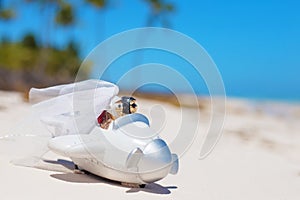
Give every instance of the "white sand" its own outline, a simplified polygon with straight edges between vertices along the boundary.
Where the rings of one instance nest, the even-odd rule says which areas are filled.
[[[212,153],[203,160],[198,160],[203,137],[201,137],[207,128],[209,111],[207,101],[202,100],[203,108],[201,112],[200,135],[190,148],[180,159],[180,169],[177,175],[170,175],[156,183],[148,185],[143,189],[133,189],[124,187],[116,183],[93,176],[74,174],[66,168],[53,164],[46,163],[42,168],[60,171],[60,172],[15,166],[9,163],[10,155],[0,154],[0,200],[25,199],[95,199],[197,199],[229,199],[234,200],[247,199],[280,200],[284,199],[291,200],[300,198],[300,105],[279,103],[258,102],[236,99],[229,99],[227,103],[227,116],[222,138]],[[23,102],[20,94],[9,92],[0,92],[0,137],[10,132],[11,127],[15,126],[26,117],[31,107]],[[177,121],[181,111],[176,107],[165,103],[146,100],[140,100],[141,112],[149,116],[149,110],[154,104],[162,106],[166,111],[167,120],[165,125],[163,136],[169,141],[175,138],[169,135],[178,128]],[[48,153],[49,158],[57,159],[56,154]],[[22,151],[26,147],[20,146],[18,150]]]

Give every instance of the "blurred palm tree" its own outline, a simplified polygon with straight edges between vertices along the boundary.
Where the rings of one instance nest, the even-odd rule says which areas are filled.
[[[58,25],[67,26],[72,25],[74,22],[74,13],[73,8],[71,4],[64,1],[60,1],[58,5],[59,5],[59,8],[56,14],[55,21]]]
[[[6,8],[3,6],[3,2],[4,1],[0,0],[0,20],[8,21],[15,18],[15,11],[11,8]]]
[[[151,10],[147,21],[147,26],[154,26],[155,23],[161,23],[163,27],[169,27],[171,26],[170,21],[168,17],[169,14],[174,13],[175,9],[175,7],[173,3],[169,3],[164,1],[165,0],[143,0],[147,3]]]
[[[102,15],[106,9],[110,6],[111,0],[79,0],[75,1],[65,0],[15,0],[29,5],[34,4],[40,9],[40,30],[41,32],[38,36],[31,33],[25,35],[21,42],[8,43],[4,38],[0,42],[0,75],[9,73],[13,70],[12,77],[6,76],[5,81],[0,82],[0,89],[4,85],[8,85],[7,81],[14,83],[18,79],[24,79],[24,83],[19,82],[19,87],[25,87],[26,83],[30,82],[28,87],[40,85],[47,85],[64,81],[69,81],[76,76],[76,73],[80,65],[79,51],[77,46],[71,37],[64,49],[59,49],[52,45],[53,38],[51,38],[54,30],[52,26],[59,26],[66,30],[73,31],[76,29],[76,10],[79,10],[79,4],[89,4],[92,8],[96,8],[98,17],[91,19],[97,23],[96,38],[102,33],[103,35],[105,24],[98,24],[100,19],[104,19]],[[175,11],[174,5],[163,0],[143,0],[150,9],[146,25],[153,26],[156,24],[160,24],[165,27],[170,27],[170,22],[168,16]],[[11,7],[4,5],[3,0],[0,0],[0,19],[8,24],[15,19],[18,12],[18,7]],[[19,74],[17,78],[13,77],[15,74]],[[35,79],[41,83],[34,82]],[[3,74],[2,70],[6,70]],[[9,88],[12,89],[19,89],[17,88]],[[48,83],[52,81],[54,83]]]
[[[1,9],[0,12],[0,19],[7,21],[13,19],[15,16],[15,12],[11,9]]]
[[[108,0],[84,0],[88,3],[89,3],[98,8],[102,8],[106,6],[108,2]]]

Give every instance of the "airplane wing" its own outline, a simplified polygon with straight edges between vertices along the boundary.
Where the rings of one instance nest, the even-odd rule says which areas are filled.
[[[101,114],[103,110],[108,108],[113,98],[118,94],[119,90],[117,86],[111,83],[99,80],[88,80],[71,84],[60,85],[41,89],[31,88],[29,95],[30,101],[39,102],[33,106],[33,110],[39,117],[42,123],[53,127],[52,135],[54,136],[74,134],[87,134],[95,124],[97,117]]]
[[[99,95],[106,96],[106,95],[110,96],[114,96],[118,94],[119,91],[118,86],[112,83],[101,80],[91,79],[90,80],[86,80],[84,81],[67,84],[58,85],[50,87],[38,89],[36,88],[31,88],[29,94],[29,98],[31,103],[37,103],[42,101],[60,96],[65,95],[71,94],[75,92],[86,91],[90,91],[97,92],[101,91]]]
[[[89,132],[95,125],[96,120],[100,113],[110,105],[112,99],[115,98],[119,91],[118,87],[111,83],[99,80],[87,80],[85,81],[69,84],[60,85],[41,89],[31,88],[29,95],[30,101],[36,103],[32,106],[31,113],[26,117],[22,123],[17,124],[7,136],[0,138],[1,148],[0,150],[11,156],[14,164],[26,166],[35,167],[38,162],[42,160],[43,155],[49,151],[47,145],[50,138],[56,137],[61,135],[78,134],[88,134]]]

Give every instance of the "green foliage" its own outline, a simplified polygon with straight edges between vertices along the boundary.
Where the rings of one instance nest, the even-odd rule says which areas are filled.
[[[60,50],[52,47],[48,48],[38,47],[32,34],[27,34],[21,42],[13,43],[0,43],[0,68],[3,68],[13,70],[37,71],[44,70],[43,73],[47,75],[55,76],[56,75],[68,77],[74,77],[80,65],[81,61],[78,55],[78,51],[75,44],[72,42],[64,49]]]
[[[63,50],[60,50],[51,48],[46,50],[48,55],[46,61],[47,65],[45,70],[47,74],[51,75],[55,75],[59,74],[65,76],[75,77],[76,74],[80,65],[81,61],[78,57],[77,54],[74,54],[74,49],[67,48]]]
[[[34,36],[31,32],[30,34],[25,35],[21,43],[23,46],[33,49],[36,49],[37,47],[38,46]]]
[[[89,3],[98,8],[102,8],[106,6],[107,4],[107,0],[86,0],[87,3]]]
[[[55,22],[60,25],[64,25],[64,26],[73,24],[74,20],[74,14],[72,5],[71,5],[68,3],[63,2],[60,7],[57,13],[55,18]]]
[[[53,15],[56,24],[63,26],[72,26],[76,20],[74,12],[78,10],[77,4],[70,0],[22,0],[30,5],[30,3],[34,3],[39,6],[42,12],[47,11],[49,18],[46,19],[45,26],[40,28],[46,30],[46,35],[49,30],[49,35],[45,38],[49,39],[42,44],[37,42],[33,34],[29,34],[25,35],[22,41],[13,43],[3,36],[2,37],[0,43],[0,71],[1,73],[1,68],[9,71],[28,72],[39,76],[43,75],[42,79],[52,77],[74,78],[80,65],[81,61],[78,55],[78,50],[74,42],[70,42],[64,49],[58,49],[49,45],[50,37],[49,24],[53,23]],[[150,9],[148,25],[152,26],[153,24],[158,22],[163,26],[167,26],[169,22],[167,14],[174,12],[176,7],[171,3],[166,3],[165,0],[143,0]],[[6,24],[9,23],[11,19],[14,19],[18,10],[14,8],[12,9],[4,8],[0,6],[0,20],[4,20]],[[110,0],[78,0],[87,3],[99,9],[104,8],[109,4]],[[88,72],[85,73],[88,77]]]
[[[162,0],[145,0],[147,4],[151,7],[152,11],[156,13],[165,12],[174,12],[175,8],[173,4],[169,3],[166,3]]]
[[[10,9],[0,9],[0,19],[7,21],[12,19],[15,18],[15,14],[14,10]]]
[[[4,43],[6,44],[1,44],[0,49],[0,67],[15,70],[25,68],[23,69],[28,69],[28,64],[33,63],[37,53],[33,50],[23,46],[23,45],[16,43]]]
[[[170,27],[170,23],[169,20],[168,15],[175,12],[175,8],[174,4],[165,2],[164,0],[144,0],[148,5],[151,10],[150,14],[148,16],[147,25],[149,26],[153,26],[155,22],[156,23],[162,23],[160,24],[164,27]]]

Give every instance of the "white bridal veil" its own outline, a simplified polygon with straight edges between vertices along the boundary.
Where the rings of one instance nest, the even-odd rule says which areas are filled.
[[[48,150],[47,143],[49,139],[60,135],[75,134],[88,134],[91,129],[95,126],[96,120],[103,110],[108,108],[113,98],[118,94],[119,90],[117,86],[111,83],[99,80],[88,80],[69,84],[59,85],[42,89],[32,88],[29,93],[29,99],[31,103],[33,103],[30,116],[24,116],[24,122],[15,125],[7,136],[1,137],[0,142],[0,153],[3,153],[8,156],[13,160],[13,163],[26,166],[34,166]]]

